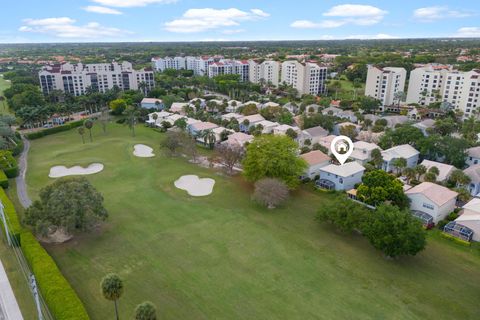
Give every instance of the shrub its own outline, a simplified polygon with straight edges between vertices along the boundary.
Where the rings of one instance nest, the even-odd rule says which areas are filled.
[[[458,213],[454,211],[450,213],[446,218],[446,220],[451,221],[453,221],[458,218]]]
[[[67,131],[71,129],[79,127],[83,125],[84,121],[82,120],[77,120],[79,121],[74,121],[66,124],[54,127],[31,133],[25,135],[27,139],[32,140],[37,139],[42,137],[60,132]]]
[[[6,188],[8,188],[9,184],[9,183],[8,179],[3,170],[0,170],[0,186],[5,189]]]
[[[443,231],[445,226],[448,222],[447,220],[442,220],[437,223],[437,228]]]
[[[13,178],[17,176],[18,176],[18,169],[17,162],[10,151],[6,150],[1,150],[0,153],[0,169],[3,170],[8,178]]]
[[[26,231],[21,234],[21,245],[25,256],[36,278],[37,284],[54,318],[60,320],[88,320],[89,317],[82,303],[70,285],[61,273],[54,261],[45,250],[38,242],[31,232]]]
[[[9,231],[14,243],[19,244],[20,242],[20,234],[23,229],[21,225],[13,205],[3,189],[0,189],[0,199],[4,207],[4,213],[8,222],[10,227]],[[1,225],[3,226],[3,222]]]
[[[464,246],[470,246],[471,244],[471,243],[465,240],[463,240],[452,235],[443,232],[441,233],[442,237],[443,237],[452,241],[456,243],[460,244]]]

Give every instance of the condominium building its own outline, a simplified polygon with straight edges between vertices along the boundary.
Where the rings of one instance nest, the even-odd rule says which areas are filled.
[[[279,82],[280,72],[280,63],[276,61],[265,61],[261,63],[257,63],[256,61],[251,59],[252,60],[248,60],[249,68],[249,81],[253,83],[258,83],[263,82],[272,84],[274,86],[278,86]]]
[[[187,58],[178,56],[176,57],[168,57],[162,58],[158,57],[154,58],[151,59],[153,67],[156,71],[158,71],[162,72],[167,69],[173,69],[177,70],[186,69],[186,59]]]
[[[247,61],[227,60],[222,59],[222,60],[212,63],[208,65],[208,77],[212,78],[219,75],[226,74],[238,74],[240,77],[240,81],[245,82],[249,80],[249,64]]]
[[[327,76],[327,67],[321,66],[315,63],[308,62],[304,63],[301,63],[295,60],[290,60],[282,63],[281,78],[281,82],[291,86],[297,90],[299,94],[309,94],[316,95],[326,93],[326,87],[325,83]]]
[[[381,68],[369,65],[368,68],[367,78],[365,91],[365,95],[378,99],[382,102],[382,107],[392,105],[396,98],[396,94],[399,92],[404,92],[406,77],[406,70],[402,68],[389,67]]]
[[[87,89],[90,88],[95,91],[103,92],[114,87],[118,87],[122,90],[127,90],[131,89],[136,90],[141,89],[146,92],[152,89],[155,85],[153,69],[147,68],[140,70],[134,70],[131,63],[125,61],[120,64],[114,61],[112,63],[90,64],[72,64],[68,63],[49,65],[44,66],[39,73],[40,85],[44,94],[48,94],[53,90],[61,90],[76,96],[85,94]]]
[[[414,69],[410,72],[406,103],[417,103],[421,105],[426,106],[441,99],[441,92],[445,83],[446,75],[448,72],[452,71],[452,67],[443,65],[433,64]]]
[[[463,72],[454,70],[449,66],[428,65],[414,70],[410,73],[409,87],[407,97],[407,103],[416,103],[427,106],[434,102],[448,102],[453,109],[462,111],[465,118],[473,115],[474,111],[478,112],[480,105],[480,70],[474,70],[467,72]]]

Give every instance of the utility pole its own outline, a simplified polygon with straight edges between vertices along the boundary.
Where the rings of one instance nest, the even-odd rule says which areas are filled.
[[[31,274],[30,275],[30,285],[35,302],[37,310],[38,318],[38,320],[43,320],[43,316],[41,311],[41,307],[40,303],[38,290],[35,277],[33,273]]]

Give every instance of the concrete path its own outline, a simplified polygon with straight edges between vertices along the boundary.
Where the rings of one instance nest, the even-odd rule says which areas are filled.
[[[17,193],[19,200],[20,204],[25,208],[29,207],[32,203],[32,202],[28,195],[27,190],[25,178],[27,169],[27,159],[30,146],[30,142],[22,136],[22,140],[24,144],[24,148],[19,158],[18,164],[19,168],[19,175],[16,179]]]
[[[0,260],[0,320],[23,320],[23,317],[6,274],[3,265]]]

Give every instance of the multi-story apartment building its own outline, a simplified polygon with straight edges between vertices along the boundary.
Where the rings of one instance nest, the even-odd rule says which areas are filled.
[[[414,69],[410,72],[406,103],[417,103],[424,106],[428,105],[441,99],[441,91],[443,90],[445,75],[450,71],[452,71],[452,67],[443,65],[432,64],[424,67]]]
[[[277,87],[279,83],[280,71],[280,63],[276,61],[265,61],[261,63],[257,63],[257,62],[251,59],[252,60],[248,60],[249,68],[249,81],[253,83],[258,83],[262,82],[269,83]]]
[[[407,98],[407,103],[416,103],[426,106],[435,102],[448,102],[452,108],[462,111],[465,118],[473,115],[474,111],[479,112],[480,102],[480,70],[473,70],[468,72],[464,72],[453,70],[451,66],[428,65],[423,67],[415,69],[410,73],[410,77]]]
[[[240,77],[240,81],[245,82],[249,80],[249,66],[248,62],[244,60],[242,61],[221,59],[221,60],[212,63],[208,65],[208,77],[212,78],[219,75],[226,74],[238,74]]]
[[[178,56],[176,57],[171,57],[159,58],[161,57],[152,58],[152,63],[155,70],[158,71],[162,72],[167,69],[173,69],[177,70],[186,69],[186,59],[187,58]]]
[[[367,78],[365,91],[365,95],[378,99],[382,102],[382,107],[391,105],[395,102],[396,94],[399,92],[404,92],[406,77],[406,70],[402,68],[389,67],[381,68],[369,65],[368,68]]]
[[[112,63],[92,64],[72,64],[68,63],[49,65],[44,66],[39,73],[40,85],[44,94],[48,94],[53,90],[62,90],[76,96],[85,94],[87,89],[90,88],[96,91],[103,92],[116,86],[123,90],[127,90],[131,89],[136,90],[141,89],[145,91],[151,90],[155,85],[153,70],[149,68],[138,70],[134,70],[131,63],[125,61],[120,64],[114,61]]]
[[[326,93],[326,87],[325,83],[327,76],[327,68],[311,62],[301,63],[295,60],[290,60],[282,63],[281,78],[281,82],[291,86],[297,90],[299,94],[309,94],[316,95]]]

